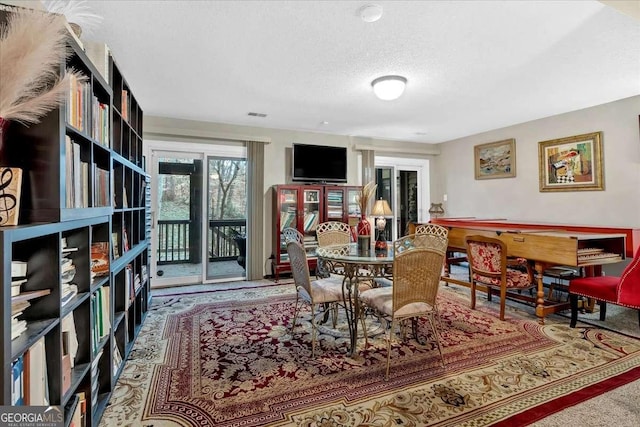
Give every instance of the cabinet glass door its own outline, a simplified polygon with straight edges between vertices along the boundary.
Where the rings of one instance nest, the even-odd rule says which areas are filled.
[[[358,201],[360,194],[360,188],[351,188],[347,190],[347,211],[348,219],[347,223],[351,226],[356,226],[359,220],[360,216],[360,207]]]
[[[330,189],[326,191],[326,221],[342,221],[344,217],[344,189]]]
[[[280,233],[286,228],[292,228],[299,229],[297,222],[298,200],[298,189],[282,189],[279,196],[280,198]],[[283,262],[289,262],[289,257],[287,251],[286,243],[282,234],[280,234],[280,261]]]
[[[315,252],[317,247],[316,229],[319,222],[320,214],[320,190],[316,189],[305,189],[303,192],[303,223],[304,245],[308,258],[316,256]]]

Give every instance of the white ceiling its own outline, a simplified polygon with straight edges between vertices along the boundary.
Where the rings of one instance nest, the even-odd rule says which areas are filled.
[[[361,20],[357,12],[367,1],[91,1],[92,10],[105,18],[100,28],[89,38],[106,41],[146,115],[397,140],[436,143],[518,123],[596,105],[640,94],[640,22],[598,1],[376,1],[385,10],[381,19],[370,24]],[[398,101],[382,101],[374,97],[369,82],[385,74],[401,74],[408,79],[406,91]],[[266,118],[248,117],[249,112],[266,113]]]

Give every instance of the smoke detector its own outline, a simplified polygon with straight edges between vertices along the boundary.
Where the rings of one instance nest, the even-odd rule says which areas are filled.
[[[369,23],[374,22],[380,19],[383,13],[383,9],[382,6],[374,4],[369,4],[362,7],[358,10],[358,14],[363,21]]]

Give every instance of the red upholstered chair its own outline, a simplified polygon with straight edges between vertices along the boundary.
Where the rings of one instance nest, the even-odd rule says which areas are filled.
[[[488,290],[487,296],[489,301],[491,300],[492,289],[498,289],[500,293],[500,320],[504,320],[506,296],[508,291],[520,291],[533,288],[536,284],[533,280],[533,272],[527,260],[519,258],[508,259],[505,243],[498,239],[478,235],[466,237],[467,251],[467,257],[469,262],[471,287],[471,308],[475,310],[476,300],[476,290],[477,284],[486,286]]]
[[[578,296],[582,296],[595,299],[600,302],[600,320],[604,322],[606,314],[606,303],[611,303],[639,310],[639,325],[640,323],[640,249],[638,249],[634,258],[630,264],[626,267],[621,276],[604,276],[577,278],[570,281],[569,286],[569,292],[571,308],[571,318],[570,327],[575,327],[577,321],[578,307]]]

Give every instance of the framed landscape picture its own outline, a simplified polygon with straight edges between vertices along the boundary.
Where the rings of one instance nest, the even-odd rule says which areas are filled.
[[[596,132],[539,142],[539,179],[541,192],[595,190],[604,190],[602,150],[602,132]]]
[[[516,177],[516,164],[515,139],[509,139],[500,141],[474,146],[475,179],[488,179]]]

